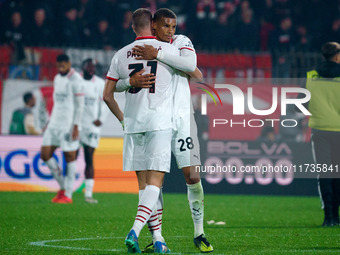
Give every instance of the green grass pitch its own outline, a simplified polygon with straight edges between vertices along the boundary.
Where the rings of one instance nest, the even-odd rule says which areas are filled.
[[[74,194],[74,203],[65,205],[50,203],[53,193],[22,193],[0,192],[0,254],[126,254],[124,239],[133,223],[136,211],[138,196],[123,194],[95,194],[95,198],[99,199],[99,204],[86,204],[81,193]],[[318,197],[281,197],[247,196],[205,195],[205,233],[216,251],[212,254],[340,254],[340,227],[321,228],[323,216]],[[169,247],[174,254],[196,254],[197,251],[193,244],[193,225],[185,194],[164,194],[165,205],[163,219],[163,234]],[[152,239],[145,227],[140,236],[140,245],[142,249]],[[206,224],[207,220],[224,221],[226,225],[219,226]]]

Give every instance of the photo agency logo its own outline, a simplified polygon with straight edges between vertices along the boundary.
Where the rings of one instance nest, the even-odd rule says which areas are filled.
[[[214,87],[200,82],[200,84],[210,89],[217,97],[220,103],[220,106],[223,106],[221,95],[226,92],[230,94],[232,98],[232,116],[245,116],[246,114],[245,107],[247,107],[247,112],[259,117],[250,119],[249,118],[236,121],[232,119],[218,118],[215,113],[213,120],[213,127],[220,125],[228,125],[231,127],[262,127],[265,125],[269,125],[273,127],[277,123],[284,127],[295,127],[299,124],[296,119],[282,118],[278,119],[272,118],[265,118],[275,112],[280,106],[280,115],[283,117],[287,115],[287,107],[291,105],[293,107],[298,110],[306,116],[311,116],[311,114],[303,104],[308,103],[311,98],[310,92],[306,88],[290,87],[270,87],[271,91],[271,98],[272,98],[270,107],[266,109],[257,109],[255,106],[254,91],[253,87],[247,87],[246,94],[236,85],[228,84],[215,84]],[[207,100],[207,94],[213,99],[215,106],[217,106],[217,103],[211,92],[206,89],[198,87],[200,89],[206,92],[206,94],[201,95],[201,115],[207,115],[207,109],[208,105]],[[218,115],[225,116],[227,112],[221,111]],[[293,98],[292,95],[297,95],[295,94],[303,95],[298,98]],[[215,90],[219,89],[220,94]]]
[[[202,111],[202,115],[206,115],[207,109],[207,96],[206,94],[202,94],[201,97],[202,104],[201,107]],[[214,87],[211,86],[202,82],[197,83],[205,87],[206,87],[212,91],[217,97],[220,103],[220,105],[223,105],[222,101],[219,94],[218,93],[214,88]],[[210,92],[206,89],[200,87],[196,87],[199,89],[207,93],[212,99],[216,107],[217,103],[214,97],[211,92]],[[203,111],[203,107],[205,107],[204,109]],[[204,104],[203,102],[204,100]]]

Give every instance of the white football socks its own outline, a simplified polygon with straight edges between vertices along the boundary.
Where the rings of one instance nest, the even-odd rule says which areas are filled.
[[[156,206],[157,204],[157,210],[158,218],[160,225],[159,224],[160,232],[162,227],[162,222],[163,206],[163,196],[162,189],[161,187],[157,203]]]
[[[137,214],[132,228],[135,232],[137,236],[138,237],[142,228],[144,227],[148,220],[149,220],[156,205],[160,190],[157,186],[151,185],[147,185],[145,189],[142,193],[139,202]]]
[[[200,182],[199,182],[195,184],[187,184],[188,200],[191,211],[194,224],[194,236],[195,238],[202,234],[204,234],[203,226],[204,210],[204,204],[203,202],[204,198],[204,194],[202,185],[200,180]]]
[[[148,221],[147,222],[148,227],[153,239],[153,243],[154,243],[160,240],[163,244],[165,241],[161,233],[161,228],[162,214],[159,214],[158,211],[159,211],[158,206],[160,202],[160,198],[163,203],[162,193],[162,189],[160,189],[159,197],[158,198],[157,205],[155,206],[153,211]],[[139,190],[139,198],[140,200],[144,192],[144,190]],[[161,205],[162,207],[162,202]],[[162,208],[161,211],[163,210]]]
[[[57,181],[59,185],[61,190],[65,189],[64,180],[63,176],[62,171],[59,166],[55,158],[52,156],[49,160],[45,161],[45,163],[49,168],[53,177]]]
[[[90,198],[92,198],[93,194],[94,180],[95,179],[86,179],[85,182],[85,197]]]
[[[153,239],[153,243],[155,243],[157,241],[165,242],[163,236],[162,238],[161,229],[161,224],[158,219],[157,208],[155,206],[152,214],[147,222],[148,227]],[[140,200],[144,192],[144,190],[139,190],[139,200]]]
[[[161,225],[158,218],[157,210],[156,206],[155,206],[152,214],[147,222],[148,227],[153,239],[153,244],[155,244],[155,242],[159,241],[163,243],[165,242],[164,238],[162,237],[160,225]]]
[[[75,180],[76,174],[76,161],[72,161],[72,162],[67,163],[67,174],[65,180],[65,195],[70,198],[72,199],[73,188]]]

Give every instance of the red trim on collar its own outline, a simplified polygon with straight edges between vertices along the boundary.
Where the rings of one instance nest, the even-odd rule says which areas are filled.
[[[135,40],[149,39],[158,39],[154,36],[144,36],[140,37],[137,37]]]

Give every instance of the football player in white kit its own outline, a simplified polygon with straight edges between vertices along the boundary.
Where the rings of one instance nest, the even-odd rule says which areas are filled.
[[[53,98],[54,102],[52,113],[46,130],[43,135],[43,140],[41,150],[41,158],[49,168],[53,176],[58,182],[60,189],[56,196],[52,200],[53,203],[72,203],[72,199],[73,187],[76,175],[76,156],[79,145],[79,132],[84,105],[84,99],[83,80],[80,74],[71,67],[71,63],[67,55],[62,54],[57,57],[57,68],[59,73],[55,76],[53,84],[54,84]],[[62,171],[53,155],[57,147],[61,147],[67,164],[67,174],[64,182]]]
[[[200,178],[199,173],[195,172],[195,166],[201,165],[196,123],[193,114],[193,109],[189,84],[189,73],[195,78],[201,78],[201,74],[196,65],[196,54],[192,43],[189,38],[183,35],[174,35],[176,27],[176,15],[170,10],[165,8],[161,8],[154,14],[153,23],[154,33],[158,40],[168,42],[177,47],[180,51],[180,56],[171,55],[163,51],[158,51],[150,45],[138,46],[134,47],[134,54],[141,56],[135,59],[151,60],[156,59],[176,69],[176,73],[173,87],[173,105],[174,103],[173,116],[174,124],[172,138],[172,151],[177,161],[178,167],[182,169],[187,185],[188,201],[191,209],[194,226],[194,244],[202,252],[212,252],[213,248],[204,235],[203,223],[204,211],[204,193]],[[121,91],[129,85],[135,86],[139,79],[141,85],[147,85],[148,77],[139,76],[135,76],[130,79],[122,80],[118,85],[117,91]],[[161,221],[163,206],[162,192],[160,192],[159,200],[157,204],[158,208],[158,215]],[[147,246],[146,251],[152,245]]]
[[[82,62],[82,69],[84,82],[85,102],[84,110],[82,118],[80,134],[80,141],[83,145],[85,162],[86,163],[85,170],[85,202],[90,203],[98,203],[98,201],[93,198],[94,176],[93,156],[94,152],[98,145],[100,138],[100,128],[106,117],[108,112],[107,107],[102,98],[105,82],[103,79],[95,75],[95,65],[92,59],[88,58]]]
[[[126,46],[117,52],[112,60],[105,85],[104,92],[104,100],[110,109],[121,122],[123,119],[123,115],[118,108],[113,96],[118,79],[125,79],[137,72],[142,70],[157,75],[154,82],[148,89],[132,88],[127,91],[124,113],[124,123],[125,129],[123,151],[123,171],[136,171],[140,191],[140,195],[137,214],[132,228],[126,238],[125,243],[128,249],[128,253],[140,253],[138,238],[141,230],[147,222],[151,222],[151,227],[155,252],[166,253],[170,251],[166,245],[159,228],[158,216],[154,216],[157,210],[156,206],[165,173],[170,171],[172,123],[172,91],[171,87],[174,71],[171,67],[158,61],[136,60],[131,49],[136,45],[148,44],[158,49],[173,55],[179,55],[178,49],[170,44],[158,41],[152,34],[151,29],[152,14],[146,9],[138,9],[133,14],[132,27],[137,36],[136,41]]]

